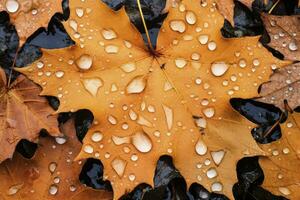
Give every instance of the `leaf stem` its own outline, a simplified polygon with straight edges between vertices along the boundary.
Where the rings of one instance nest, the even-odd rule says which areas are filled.
[[[136,0],[137,2],[137,6],[138,4],[139,11],[141,18],[145,31],[148,43],[149,44],[149,48],[152,50],[154,50],[153,46],[152,45],[148,30],[143,14],[142,8],[141,5],[140,0]]]
[[[15,55],[12,65],[10,69],[9,77],[7,85],[7,89],[11,88],[10,87],[12,77],[13,69],[15,65],[18,54],[20,48],[18,46],[18,48]]]
[[[277,2],[272,6],[268,12],[268,14],[271,14],[272,12],[278,4],[280,1],[281,0],[277,0]]]

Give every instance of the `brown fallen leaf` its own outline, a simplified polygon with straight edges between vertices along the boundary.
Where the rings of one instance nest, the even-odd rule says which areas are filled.
[[[111,181],[114,192],[114,199],[118,199],[126,191],[132,190],[137,184],[144,182],[152,185],[156,163],[160,156],[166,154],[172,156],[176,167],[186,179],[188,185],[197,181],[211,191],[222,193],[232,198],[232,187],[236,180],[235,166],[237,161],[245,156],[260,155],[264,154],[249,133],[252,124],[233,110],[229,102],[231,97],[249,98],[257,95],[257,88],[263,82],[267,81],[274,65],[280,68],[287,63],[274,58],[258,41],[259,37],[250,37],[230,39],[222,38],[220,31],[225,19],[217,12],[214,0],[208,0],[205,5],[199,0],[184,0],[170,7],[168,15],[160,31],[156,50],[149,51],[139,33],[130,22],[124,8],[117,12],[113,11],[100,1],[85,0],[71,0],[70,5],[70,19],[63,25],[76,43],[73,47],[54,50],[43,50],[43,57],[32,65],[19,70],[44,88],[42,94],[57,96],[61,103],[58,112],[75,111],[79,109],[90,109],[94,116],[93,125],[85,137],[83,147],[77,159],[92,157],[100,159],[105,167],[105,177]],[[197,125],[205,130],[200,135]],[[197,127],[191,117],[196,117]],[[236,143],[236,137],[240,142]]]
[[[26,139],[33,142],[37,141],[41,129],[45,129],[49,131],[50,135],[55,136],[61,135],[60,134],[56,117],[57,116],[51,115],[54,111],[49,105],[46,98],[38,96],[41,91],[40,87],[35,84],[22,75],[17,78],[10,86],[7,86],[7,80],[4,71],[0,69],[0,145],[0,163],[6,159],[11,158],[18,142],[22,139]]]
[[[255,100],[271,104],[273,104],[278,107],[284,111],[286,109],[285,105],[285,101],[287,101],[288,105],[291,109],[295,109],[296,107],[300,106],[300,63],[295,63],[297,64],[292,64],[281,69],[275,71],[275,73],[271,75],[269,82],[262,84],[260,92],[261,97]]]
[[[260,145],[264,150],[269,152],[272,156],[267,158],[265,157],[260,158],[259,162],[264,172],[265,180],[264,178],[263,187],[267,189],[274,194],[280,195],[284,196],[289,199],[300,199],[300,176],[299,172],[300,164],[300,123],[300,113],[293,113],[295,114],[290,114],[286,122],[281,125],[282,138],[280,140],[273,142],[269,144]]]
[[[82,166],[82,162],[74,162],[74,157],[80,152],[81,145],[76,136],[73,120],[69,120],[62,128],[62,132],[65,134],[65,138],[56,138],[59,142],[58,144],[53,137],[42,137],[39,142],[39,146],[35,155],[32,159],[29,160],[24,158],[19,154],[15,154],[13,160],[8,160],[0,164],[0,199],[7,200],[48,200],[55,199],[86,200],[94,200],[99,199],[103,200],[112,198],[111,192],[94,190],[81,184],[79,180],[79,176]]]
[[[0,11],[6,11],[9,13],[11,21],[16,27],[20,40],[19,47],[25,42],[28,37],[32,35],[35,31],[41,27],[47,27],[50,20],[53,15],[58,12],[62,12],[62,0],[0,0]]]
[[[293,61],[300,60],[300,52],[299,48],[300,42],[300,16],[295,15],[293,16],[278,16],[262,14],[262,19],[264,23],[265,27],[267,31],[270,36],[271,41],[268,44],[269,46],[282,53],[285,57],[285,59],[288,59]]]

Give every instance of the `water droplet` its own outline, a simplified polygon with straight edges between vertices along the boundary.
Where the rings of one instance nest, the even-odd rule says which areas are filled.
[[[291,44],[290,42],[288,46],[289,50],[293,51],[297,51],[298,49],[298,48],[295,42],[291,42]]]
[[[56,185],[57,184],[60,182],[60,178],[59,177],[55,177],[53,181]]]
[[[14,185],[10,187],[7,193],[7,195],[14,195],[22,188],[24,184],[23,183],[21,184]]]
[[[289,128],[290,128],[294,125],[290,122],[289,122],[285,125]]]
[[[187,61],[185,59],[181,58],[177,58],[176,60],[175,58],[175,63],[176,67],[181,68],[185,67],[187,63]]]
[[[137,113],[132,110],[129,111],[129,116],[131,120],[135,121],[138,117],[138,115],[136,114]]]
[[[291,194],[291,192],[288,188],[284,187],[280,187],[278,188],[279,190],[282,194],[287,196]]]
[[[219,151],[215,151],[211,152],[211,155],[213,160],[216,165],[219,165],[222,161],[225,155],[225,151],[221,150]]]
[[[255,66],[259,66],[260,65],[260,61],[258,59],[254,59],[253,62],[254,67]]]
[[[199,139],[197,143],[196,144],[195,149],[197,153],[197,154],[201,155],[205,155],[207,152],[207,145],[205,144],[203,140]]]
[[[76,61],[75,61],[78,68],[82,70],[87,70],[91,68],[93,62],[92,57],[86,54],[81,55]]]
[[[221,183],[217,182],[216,182],[212,184],[211,187],[212,192],[221,192],[223,189],[223,185]]]
[[[290,152],[289,148],[285,148],[282,150],[284,154],[288,154]]]
[[[173,88],[171,83],[167,81],[166,81],[164,85],[164,91],[168,91],[172,89]]]
[[[108,45],[105,47],[105,51],[109,54],[114,54],[118,53],[119,49],[119,47],[115,45]]]
[[[198,40],[200,43],[200,44],[205,45],[203,44],[207,44],[208,40],[208,35],[199,35]]]
[[[214,108],[210,107],[211,108],[207,108],[203,110],[204,115],[208,118],[212,118],[214,116],[215,112]]]
[[[112,124],[114,125],[117,124],[117,120],[114,116],[110,115],[108,117],[108,121]]]
[[[200,55],[197,53],[192,53],[191,57],[192,59],[193,60],[198,61],[200,59]]]
[[[209,179],[215,178],[217,176],[217,172],[215,168],[211,168],[207,170],[206,174]]]
[[[59,71],[55,72],[56,77],[58,78],[62,78],[64,76],[64,72],[62,71]]]
[[[122,177],[124,173],[127,163],[126,161],[120,158],[118,158],[114,159],[111,163],[112,168],[113,168],[120,178],[121,177]]]
[[[95,97],[97,96],[98,89],[103,85],[103,83],[101,79],[97,78],[92,78],[88,79],[84,79],[83,82],[85,88],[89,93]]]
[[[40,61],[36,63],[36,65],[38,69],[42,69],[44,67],[44,63]]]
[[[84,14],[84,10],[81,8],[76,8],[75,11],[77,16],[81,18],[81,16],[82,18]]]
[[[62,144],[66,143],[67,139],[64,137],[55,137],[55,139],[56,143],[61,144]]]
[[[208,43],[208,48],[210,51],[214,51],[217,47],[217,44],[213,41],[212,41]]]
[[[135,179],[136,178],[134,174],[130,174],[128,177],[130,181],[134,181]]]
[[[185,21],[179,20],[172,20],[170,23],[170,27],[173,31],[177,32],[182,33],[186,30],[186,26],[184,22]]]
[[[133,78],[127,86],[126,88],[126,92],[129,94],[133,94],[140,93],[145,89],[146,85],[146,80],[144,76],[135,76],[137,77]]]
[[[242,59],[239,61],[239,65],[241,68],[245,68],[247,64],[245,60],[246,59]]]
[[[51,162],[48,166],[49,171],[52,173],[54,173],[57,167],[57,163],[55,162]]]
[[[96,131],[96,133],[95,131],[91,137],[91,140],[94,142],[100,142],[103,138],[103,134],[100,132]]]
[[[6,3],[6,8],[8,12],[13,13],[17,12],[19,8],[19,4],[17,0],[7,0]]]
[[[229,67],[226,63],[222,62],[217,62],[219,63],[213,63],[211,66],[211,71],[213,75],[218,77],[221,76],[225,74]]]
[[[130,142],[130,138],[128,137],[122,137],[114,136],[113,134],[112,139],[114,143],[114,144],[119,145],[124,144],[128,144]]]
[[[84,145],[83,149],[84,151],[85,152],[89,154],[92,154],[94,150],[92,146],[90,145]]]
[[[58,191],[58,187],[55,185],[51,185],[49,188],[49,194],[52,195],[56,195]]]
[[[103,29],[101,33],[102,33],[103,38],[107,40],[111,40],[117,38],[117,34],[111,29]]]
[[[132,137],[132,143],[136,148],[138,150],[141,152],[145,153],[149,152],[152,148],[152,144],[151,140],[147,134],[143,132],[136,132]]]
[[[131,157],[132,162],[133,161],[137,161],[138,160],[138,156],[135,154],[134,153]]]
[[[125,72],[129,73],[135,70],[136,70],[136,66],[135,63],[125,63],[127,64],[123,64],[121,67],[121,69]]]
[[[199,117],[200,118],[195,118],[194,120],[196,124],[196,126],[202,128],[206,128],[207,123],[206,120],[206,119]]]
[[[168,128],[168,130],[171,130],[172,129],[173,121],[173,111],[170,107],[163,105],[163,107],[165,114],[167,124]]]
[[[69,189],[71,192],[75,192],[77,188],[76,187],[75,185],[70,185]]]
[[[197,19],[197,18],[194,12],[190,11],[187,11],[186,14],[185,18],[188,24],[192,25],[196,23]]]

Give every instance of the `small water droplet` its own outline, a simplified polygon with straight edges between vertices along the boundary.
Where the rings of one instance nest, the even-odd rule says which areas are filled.
[[[22,188],[24,184],[22,183],[23,184],[19,184],[11,186],[8,190],[7,195],[16,195],[14,194],[18,193],[18,191]]]
[[[211,152],[211,155],[213,160],[216,165],[219,165],[222,161],[225,155],[225,151],[221,150],[219,151],[215,151]]]
[[[115,158],[111,163],[112,168],[113,168],[120,178],[121,177],[122,177],[124,173],[126,165],[127,165],[127,162],[124,160],[120,158]]]
[[[176,67],[180,68],[180,69],[185,67],[187,63],[187,61],[185,59],[181,58],[177,58],[176,60],[175,58],[175,63]]]
[[[49,188],[49,194],[52,195],[56,195],[58,191],[58,187],[55,185],[51,185]]]
[[[81,16],[82,18],[84,14],[84,10],[81,8],[76,8],[75,11],[77,16],[81,18]]]
[[[78,68],[82,70],[87,70],[91,68],[93,61],[91,56],[86,54],[81,55],[76,61],[75,61]]]
[[[199,139],[197,143],[196,144],[195,149],[197,153],[197,154],[201,155],[205,155],[207,152],[207,145],[205,144],[203,140]]]
[[[218,77],[221,76],[225,74],[229,67],[226,63],[222,62],[217,62],[219,63],[213,63],[211,66],[211,71],[213,75]]]
[[[135,94],[143,92],[146,86],[146,78],[143,76],[136,76],[136,77],[132,79],[129,83],[126,88],[126,92],[129,94]]]
[[[203,110],[204,115],[208,118],[212,118],[214,116],[215,112],[214,108],[210,107],[211,108],[207,108]]]
[[[70,185],[69,189],[71,192],[75,192],[77,188],[76,187],[75,185]]]
[[[100,142],[103,138],[103,134],[101,132],[97,131],[96,132],[95,131],[91,137],[91,140],[94,142]]]
[[[217,47],[217,44],[213,41],[212,41],[208,43],[208,48],[210,51],[214,51]]]
[[[188,24],[193,25],[196,23],[197,19],[197,18],[194,12],[192,11],[188,11],[187,10],[186,15],[185,17]]]
[[[66,143],[67,139],[64,137],[55,137],[55,139],[56,143],[61,144],[61,145],[65,143]]]
[[[197,53],[192,53],[191,57],[192,59],[193,60],[198,61],[200,59],[200,55]]]
[[[239,65],[241,68],[245,68],[247,64],[245,59],[240,59],[239,61]]]
[[[171,130],[172,129],[173,121],[173,111],[170,107],[163,105],[163,107],[165,114],[167,124],[168,128],[168,130]]]
[[[103,38],[107,40],[111,40],[117,38],[117,35],[114,30],[110,29],[103,29],[101,33],[102,33]]]
[[[201,44],[203,44],[201,45],[207,44],[209,37],[208,39],[208,35],[199,35],[198,40],[200,43]]]
[[[135,179],[136,178],[134,174],[130,174],[128,177],[130,181],[134,181]]]
[[[57,167],[57,163],[55,162],[51,162],[48,166],[49,171],[52,173],[54,173]]]
[[[186,26],[184,22],[185,21],[179,20],[173,20],[171,21],[170,22],[170,27],[173,31],[177,32],[182,33],[186,30]]]
[[[291,194],[291,192],[288,188],[284,187],[280,187],[278,188],[279,190],[282,194],[287,196]]]
[[[5,6],[6,4],[6,8],[8,12],[13,13],[17,12],[19,8],[19,4],[17,0],[7,0]]]
[[[255,66],[259,66],[260,65],[260,61],[258,59],[254,59],[253,62],[254,67]]]
[[[288,46],[289,50],[293,51],[297,51],[298,49],[298,48],[295,42],[290,42]]]
[[[84,79],[83,82],[85,88],[89,93],[95,97],[97,96],[98,90],[102,85],[103,87],[103,83],[101,79],[97,78],[91,78],[89,79]]]
[[[223,186],[220,182],[216,182],[212,184],[211,187],[212,192],[221,192],[223,190]]]
[[[42,69],[44,67],[44,63],[40,61],[36,63],[36,65],[38,69]]]
[[[59,71],[55,72],[56,77],[58,78],[62,78],[64,76],[64,72],[62,71]]]
[[[132,162],[133,161],[137,161],[138,160],[138,156],[135,154],[134,153],[131,157]]]
[[[136,66],[135,63],[125,63],[127,64],[123,64],[121,67],[121,69],[125,72],[129,73],[135,70],[136,70]]]
[[[217,176],[217,172],[215,168],[211,168],[207,170],[206,174],[209,179],[215,178]]]
[[[105,51],[109,54],[114,54],[118,53],[119,49],[119,47],[115,45],[108,45],[106,46],[105,47]]]
[[[92,146],[87,144],[86,146],[85,144],[83,148],[84,152],[85,152],[89,154],[92,154],[94,150]]]

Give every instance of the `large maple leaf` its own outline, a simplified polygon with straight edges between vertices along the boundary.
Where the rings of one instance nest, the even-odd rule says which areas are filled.
[[[249,134],[252,125],[231,108],[229,99],[233,97],[246,98],[256,96],[258,86],[267,80],[273,69],[285,64],[272,56],[258,41],[259,37],[248,37],[237,39],[224,39],[220,32],[224,19],[218,12],[213,1],[184,0],[170,8],[168,16],[164,22],[159,34],[156,51],[149,50],[145,46],[141,36],[129,20],[124,9],[114,12],[101,2],[93,0],[75,0],[70,2],[70,19],[63,24],[77,44],[67,49],[43,50],[43,58],[30,66],[19,70],[44,88],[41,95],[50,95],[57,96],[61,103],[58,112],[75,111],[79,109],[88,109],[93,112],[95,119],[93,125],[85,137],[83,148],[77,159],[91,157],[100,158],[105,167],[105,178],[109,179],[113,187],[115,200],[141,182],[152,184],[156,162],[161,155],[166,154],[173,156],[175,165],[186,179],[187,183],[199,182],[211,191],[223,193],[232,197],[232,186],[236,180],[235,164],[241,157],[264,154]]]
[[[73,162],[74,158],[80,150],[81,144],[76,137],[73,120],[69,120],[61,129],[65,136],[60,138],[44,137],[40,139],[38,149],[33,158],[29,160],[24,158],[20,155],[16,154],[13,160],[7,160],[0,165],[0,199],[11,200],[28,200],[26,199],[35,200],[62,199],[79,200],[84,199],[95,200],[100,198],[103,199],[111,199],[111,193],[106,191],[96,191],[81,184],[78,178],[83,164],[80,162]]]
[[[28,37],[32,35],[35,31],[41,27],[46,27],[50,20],[53,15],[58,12],[62,12],[62,0],[0,0],[0,11],[7,11],[9,14],[13,23],[16,27],[16,29],[20,38],[20,46],[25,42]]]
[[[45,129],[49,131],[50,135],[55,136],[61,135],[60,134],[56,117],[57,116],[51,115],[54,111],[50,106],[45,98],[38,96],[42,89],[22,75],[17,78],[11,85],[7,86],[7,79],[4,71],[0,68],[0,163],[4,160],[12,157],[16,146],[21,139],[26,139],[35,142],[38,140],[40,130]]]

